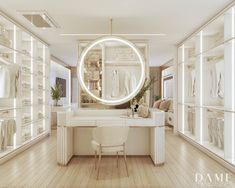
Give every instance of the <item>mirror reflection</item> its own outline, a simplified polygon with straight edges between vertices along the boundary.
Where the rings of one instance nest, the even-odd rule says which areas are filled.
[[[142,84],[141,78],[144,74],[141,64],[141,60],[136,52],[133,48],[126,44],[120,41],[113,40],[109,40],[100,42],[89,49],[89,50],[84,57],[84,61],[79,63],[82,63],[82,76],[84,84],[86,89],[96,97],[102,100],[106,100],[105,104],[119,101],[118,104],[123,98],[123,102],[126,102],[135,96],[133,94],[137,92]]]

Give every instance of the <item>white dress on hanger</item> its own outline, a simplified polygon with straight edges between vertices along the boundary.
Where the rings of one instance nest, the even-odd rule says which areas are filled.
[[[8,69],[7,66],[3,65],[0,65],[0,98],[8,98],[10,94],[10,74]]]
[[[111,97],[117,98],[118,96],[119,98],[120,93],[119,82],[119,78],[118,69],[117,71],[116,69],[112,71],[112,88]]]
[[[129,72],[125,71],[124,86],[124,92],[126,96],[130,93],[130,76]]]
[[[195,69],[190,69],[188,73],[187,74],[188,89],[188,96],[190,97],[194,97],[195,95]]]
[[[217,85],[217,73],[215,65],[214,64],[210,70],[211,87],[210,92],[211,97],[216,98],[218,97],[217,90],[218,90]]]
[[[135,75],[134,74],[131,76],[130,85],[130,90],[131,92],[135,90],[136,88],[136,84],[137,86],[136,82],[137,83]]]
[[[225,62],[221,61],[217,63],[216,62],[215,68],[216,68],[217,84],[217,95],[219,98],[223,98],[224,96],[224,63]]]

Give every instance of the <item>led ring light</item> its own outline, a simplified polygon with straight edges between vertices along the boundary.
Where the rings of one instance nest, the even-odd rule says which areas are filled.
[[[140,52],[136,46],[131,42],[127,40],[117,37],[111,36],[107,36],[109,37],[103,37],[98,39],[94,41],[84,49],[80,57],[80,59],[77,68],[77,72],[80,83],[82,87],[90,96],[104,104],[111,105],[115,105],[122,104],[130,100],[135,97],[135,95],[139,92],[143,85],[145,80],[145,64],[142,56]],[[84,65],[84,61],[87,54],[93,47],[100,43],[107,42],[109,41],[115,41],[120,42],[130,47],[136,54],[140,62],[141,68],[141,74],[139,82],[135,89],[128,95],[120,99],[109,100],[100,98],[95,95],[91,92],[89,90],[85,84],[84,81],[83,77],[84,71],[83,73]]]

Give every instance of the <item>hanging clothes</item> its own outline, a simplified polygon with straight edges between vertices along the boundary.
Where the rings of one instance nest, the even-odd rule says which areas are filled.
[[[186,75],[187,79],[187,85],[188,87],[187,94],[190,98],[192,95],[192,86],[193,88],[192,83],[193,83],[191,71],[187,71]]]
[[[6,146],[11,146],[13,145],[14,135],[16,132],[16,123],[14,119],[5,120],[3,119],[1,120],[0,121],[0,149],[3,150],[4,150],[8,147]]]
[[[195,70],[194,68],[191,72],[192,80],[192,96],[195,97],[196,95],[196,87],[195,89],[196,85],[196,79],[195,74]]]
[[[118,69],[117,71],[116,69],[112,71],[112,88],[111,97],[115,97],[115,98],[119,97],[120,93],[119,78]]]
[[[7,146],[13,146],[14,135],[16,132],[16,123],[14,119],[10,119],[9,121],[8,119],[7,126],[7,131],[6,129],[7,133]]]
[[[210,142],[214,145],[222,149],[224,148],[224,119],[223,117],[219,117],[222,115],[215,113],[216,114],[211,113],[209,118],[208,119],[208,130],[209,142]]]
[[[14,64],[12,65],[0,65],[0,98],[16,98],[19,93],[20,80],[19,78],[20,74],[20,70],[18,65]]]
[[[131,92],[135,90],[136,88],[137,83],[135,75],[134,74],[131,76],[130,85],[130,90]]]
[[[188,111],[188,120],[187,118],[188,124],[188,131],[192,133],[191,134],[195,135],[195,111],[191,109]]]
[[[20,78],[20,69],[18,65],[15,64],[13,65],[8,66],[9,71],[10,75],[10,91],[9,98],[14,98],[18,96],[19,94],[20,80],[19,76]]]
[[[210,93],[211,97],[216,98],[218,97],[217,92],[218,88],[217,87],[217,73],[215,65],[214,64],[210,70],[210,74],[211,84]]]
[[[0,65],[0,98],[8,98],[10,94],[10,74],[8,69],[6,65]]]
[[[130,76],[129,72],[125,71],[124,86],[124,90],[126,97],[130,92]]]
[[[224,98],[224,63],[225,62],[221,61],[217,63],[216,62],[215,68],[216,68],[217,84],[217,96],[220,98]]]
[[[0,150],[5,150],[7,146],[6,134],[7,122],[4,120],[0,120]]]

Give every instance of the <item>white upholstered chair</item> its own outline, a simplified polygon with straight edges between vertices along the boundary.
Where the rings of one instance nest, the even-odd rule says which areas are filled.
[[[99,176],[99,171],[101,160],[102,153],[116,153],[117,161],[117,168],[118,166],[118,156],[119,152],[122,152],[124,158],[127,175],[129,176],[127,164],[125,148],[129,130],[129,127],[125,126],[101,126],[93,129],[93,139],[91,143],[93,148],[95,152],[95,170],[97,167],[97,153],[99,156],[97,174],[97,180]]]

